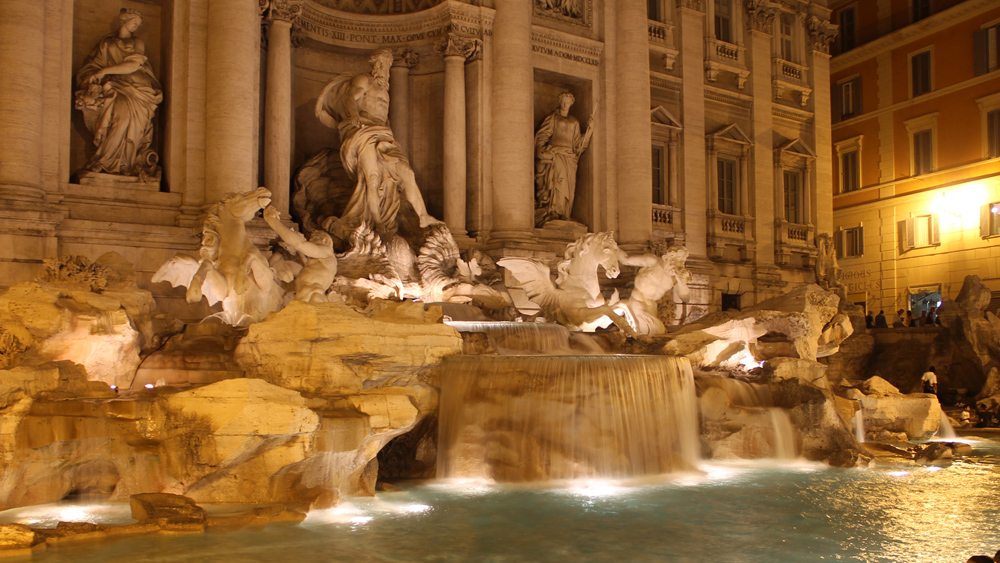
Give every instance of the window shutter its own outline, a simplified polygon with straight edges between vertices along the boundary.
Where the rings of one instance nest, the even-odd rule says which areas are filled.
[[[900,245],[901,252],[905,252],[911,249],[915,246],[914,236],[913,221],[912,217],[898,222]]]
[[[991,235],[990,228],[990,204],[980,206],[980,236],[984,238]]]
[[[862,79],[859,75],[854,81],[853,94],[853,105],[854,115],[859,115],[863,113],[862,106]]]
[[[838,84],[834,84],[832,87],[831,97],[832,107],[832,122],[835,123],[839,122],[843,119],[842,114],[842,85]]]
[[[932,214],[930,217],[930,231],[929,236],[930,240],[930,244],[936,246],[940,244],[939,218],[938,214]]]
[[[845,232],[842,228],[834,232],[834,245],[836,253],[837,258],[840,259],[844,258]]]
[[[988,29],[979,29],[974,32],[974,63],[975,75],[978,76],[987,73],[989,70],[988,66],[989,62],[988,43]]]
[[[864,228],[863,225],[858,227],[857,228],[858,246],[857,248],[858,252],[857,256],[863,256],[865,248]]]

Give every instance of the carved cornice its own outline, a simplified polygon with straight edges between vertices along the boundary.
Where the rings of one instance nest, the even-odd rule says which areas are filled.
[[[827,20],[821,19],[815,16],[810,16],[807,21],[807,28],[809,36],[809,43],[812,50],[818,51],[824,53],[829,53],[830,44],[836,36],[839,30],[839,26],[832,24]]]
[[[713,88],[706,88],[704,95],[706,100],[710,100],[746,109],[752,108],[752,99],[747,96],[741,96]]]
[[[755,31],[769,34],[773,34],[773,22],[780,9],[780,4],[770,0],[744,0],[744,4],[747,16],[746,21],[748,31]]]
[[[393,58],[392,66],[397,67],[404,67],[411,69],[419,63],[419,54],[409,48],[402,47],[392,48]]]
[[[703,0],[677,0],[677,8],[683,8],[693,10],[704,13]]]
[[[461,57],[465,59],[473,58],[475,54],[481,51],[481,43],[478,39],[465,36],[454,33],[448,33],[445,37],[435,42],[434,47],[435,51],[444,58],[451,57]]]
[[[322,43],[344,47],[368,49],[433,43],[451,33],[457,33],[468,37],[479,38],[492,35],[493,11],[462,3],[444,2],[428,9],[411,14],[404,18],[353,14],[334,10],[318,4],[311,0],[306,0],[297,23],[309,39]]]

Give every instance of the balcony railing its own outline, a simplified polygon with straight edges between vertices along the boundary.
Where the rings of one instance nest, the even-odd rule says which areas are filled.
[[[648,32],[650,40],[655,43],[665,43],[668,38],[668,31],[667,27],[664,23],[653,20],[648,20]]]
[[[663,230],[679,230],[680,222],[680,208],[659,204],[652,204],[652,220],[654,227]]]

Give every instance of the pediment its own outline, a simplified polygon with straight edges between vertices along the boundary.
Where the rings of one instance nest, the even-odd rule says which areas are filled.
[[[681,126],[678,120],[667,110],[662,106],[657,106],[652,108],[650,114],[650,119],[653,124],[661,125],[677,129],[681,129]]]
[[[741,129],[737,124],[731,124],[725,126],[707,136],[713,140],[724,140],[746,145],[750,145],[753,143],[750,139]]]
[[[789,154],[803,157],[809,159],[814,159],[816,155],[812,150],[798,139],[794,139],[785,143],[778,147],[778,151],[781,153]]]

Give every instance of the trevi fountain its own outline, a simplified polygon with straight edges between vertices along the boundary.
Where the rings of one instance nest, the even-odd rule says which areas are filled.
[[[867,369],[872,350],[862,312],[847,300],[827,234],[817,234],[791,284],[737,310],[710,306],[704,244],[678,236],[638,245],[631,224],[614,231],[581,208],[598,209],[597,159],[610,166],[606,116],[635,93],[623,86],[616,101],[595,95],[584,83],[535,70],[545,84],[526,176],[509,179],[509,193],[528,194],[534,206],[504,208],[505,195],[494,196],[494,238],[481,236],[482,206],[454,200],[457,173],[483,165],[470,137],[457,97],[482,94],[482,57],[523,48],[510,20],[533,12],[562,26],[592,23],[607,2],[417,2],[425,12],[355,18],[411,30],[394,41],[435,48],[444,61],[443,140],[425,138],[409,127],[426,119],[397,80],[414,65],[416,52],[371,47],[372,38],[343,39],[358,47],[317,84],[292,118],[281,92],[280,50],[337,35],[315,23],[341,13],[318,3],[260,1],[266,29],[265,187],[218,186],[212,174],[243,174],[223,141],[204,150],[208,188],[177,219],[189,242],[162,246],[154,267],[129,261],[130,247],[89,246],[106,252],[46,253],[43,264],[0,292],[0,509],[0,554],[49,561],[959,561],[964,554],[1000,548],[996,495],[1000,488],[1000,442],[984,433],[956,435],[936,396],[899,388]],[[161,104],[180,88],[180,73],[160,79],[151,58],[169,56],[143,37],[144,10],[154,11],[160,25],[146,36],[179,30],[206,3],[177,1],[116,6],[112,34],[93,33],[74,73],[74,134],[83,137],[73,184],[119,199],[131,189],[149,200],[175,195],[163,187],[180,150],[159,136]],[[946,330],[985,374],[1000,356],[1000,320],[984,312],[990,293],[974,276],[942,310]],[[288,127],[273,129],[283,118],[319,138],[340,139],[298,159],[294,174],[272,178],[274,161],[290,170]],[[490,34],[468,35],[406,26],[414,13],[453,19],[444,29],[459,30],[472,15],[489,20]],[[498,60],[492,102],[517,121],[515,73]],[[210,0],[209,23],[239,12],[235,0]],[[1000,382],[994,367],[978,399],[996,405]],[[227,135],[226,115],[212,115],[204,135]],[[231,65],[212,79],[236,81],[252,70]],[[428,172],[427,151],[444,150],[443,169]],[[94,20],[106,11],[76,1],[78,12]],[[699,13],[701,2],[677,2],[683,18]],[[234,38],[239,21],[207,31]],[[411,80],[413,97],[427,92],[427,81]],[[234,90],[230,104],[255,103]],[[506,150],[497,132],[493,158]],[[209,39],[209,65],[219,54]]]

